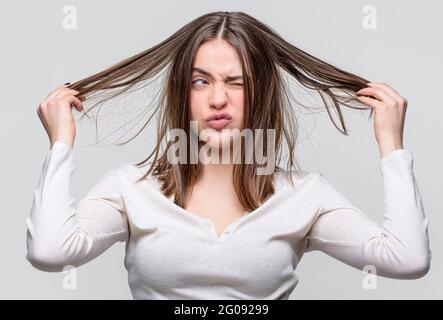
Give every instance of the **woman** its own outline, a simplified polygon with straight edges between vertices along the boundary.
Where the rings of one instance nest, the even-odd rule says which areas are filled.
[[[51,147],[46,157],[30,215],[27,219],[27,259],[37,268],[47,271],[61,271],[65,265],[80,266],[93,259],[119,240],[126,242],[125,266],[128,271],[130,288],[135,299],[287,299],[299,280],[294,271],[304,252],[319,250],[351,266],[362,270],[371,265],[380,276],[402,279],[420,278],[429,271],[431,255],[426,219],[418,187],[413,172],[411,152],[403,148],[403,129],[407,104],[405,99],[387,84],[371,82],[335,67],[289,44],[268,26],[242,12],[213,12],[191,21],[163,42],[108,69],[70,85],[62,85],[49,94],[39,106],[37,112],[48,134]],[[386,210],[382,226],[378,225],[334,188],[321,173],[309,173],[291,169],[294,165],[293,151],[297,134],[296,123],[284,75],[290,75],[305,87],[319,93],[334,125],[347,135],[339,105],[368,110],[374,115],[375,136],[380,150],[380,167],[384,184]],[[71,107],[84,111],[83,102],[94,93],[118,89],[115,94],[104,99],[110,99],[163,72],[167,71],[158,109],[160,113],[157,145],[149,157],[140,163],[127,163],[111,169],[76,206],[69,193],[74,164],[73,146],[76,133]],[[286,141],[289,170],[274,165],[264,174],[257,171],[265,165],[274,164],[273,155],[281,156],[283,136]],[[189,144],[179,143],[180,161],[171,161],[171,155],[176,155],[176,140],[165,140],[172,129],[181,129],[190,140]],[[264,130],[260,139],[248,144],[238,134],[239,129]],[[247,152],[261,143],[265,153],[259,161],[246,162]],[[229,163],[205,161],[229,150]],[[328,109],[331,104],[339,116],[343,131],[337,127]],[[363,104],[364,108],[354,107],[349,101]],[[238,132],[231,135],[223,135],[227,131]],[[211,152],[200,152],[208,146]]]

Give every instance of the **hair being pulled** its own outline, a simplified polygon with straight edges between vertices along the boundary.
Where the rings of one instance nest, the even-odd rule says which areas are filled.
[[[363,110],[370,110],[370,118],[373,110],[360,103],[355,97],[355,93],[366,86],[369,81],[356,75],[338,68],[298,48],[285,40],[272,28],[243,12],[212,12],[192,20],[162,42],[144,51],[126,59],[98,73],[72,83],[69,87],[79,92],[87,101],[89,97],[109,90],[113,92],[99,101],[101,103],[120,95],[137,85],[153,79],[165,72],[163,85],[158,95],[159,99],[154,113],[158,113],[157,134],[157,143],[148,157],[136,165],[150,161],[151,165],[146,173],[138,181],[152,174],[158,178],[162,186],[161,191],[168,197],[174,194],[174,202],[183,207],[202,171],[201,164],[182,163],[172,164],[167,159],[167,152],[172,142],[167,140],[167,131],[174,128],[184,129],[189,138],[189,124],[190,120],[189,105],[189,95],[193,63],[196,52],[201,45],[208,40],[220,38],[229,42],[238,51],[243,70],[245,96],[244,107],[244,128],[256,129],[275,129],[275,141],[274,150],[279,160],[285,150],[288,156],[287,167],[290,173],[300,171],[294,152],[298,134],[298,122],[293,109],[304,105],[298,101],[295,105],[285,76],[291,77],[304,87],[318,93],[334,126],[344,135],[348,134],[344,121],[341,106]],[[233,183],[239,199],[243,206],[250,211],[254,210],[274,193],[273,175],[255,175],[257,163],[248,164],[242,163],[234,165]],[[339,117],[339,125],[332,117],[333,112]],[[83,116],[92,111],[98,103],[85,112]],[[131,142],[141,131],[124,143]],[[143,129],[153,117],[150,117]]]

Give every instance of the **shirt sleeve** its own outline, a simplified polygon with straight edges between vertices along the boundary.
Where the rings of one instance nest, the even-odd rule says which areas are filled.
[[[397,149],[389,153],[380,159],[380,171],[383,179],[384,195],[384,209],[383,221],[381,225],[372,220],[361,210],[357,208],[338,191],[323,175],[319,173],[319,194],[322,204],[321,209],[306,238],[306,252],[317,250],[321,251],[353,267],[363,270],[373,270],[378,275],[391,278],[404,279],[415,279],[423,276],[428,272],[432,254],[429,247],[428,227],[429,221],[425,215],[420,192],[413,171],[413,160],[412,153],[405,149]]]
[[[117,168],[110,169],[75,206],[70,192],[72,174],[75,166],[74,153],[70,146],[63,142],[58,140],[53,145],[43,162],[41,175],[35,192],[30,214],[26,219],[27,231],[27,250],[26,259],[36,268],[44,271],[55,272],[62,271],[65,266],[73,266],[77,267],[95,258],[117,241],[126,241],[128,236],[127,220],[124,203],[118,189],[117,177],[119,172]]]

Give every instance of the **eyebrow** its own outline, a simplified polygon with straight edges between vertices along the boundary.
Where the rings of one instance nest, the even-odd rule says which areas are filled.
[[[211,78],[214,79],[214,77],[207,71],[203,69],[196,67],[195,66],[192,70],[192,72],[198,72]],[[233,76],[228,76],[224,79],[228,81],[233,81],[241,79],[243,79],[243,76],[241,75],[237,75]]]

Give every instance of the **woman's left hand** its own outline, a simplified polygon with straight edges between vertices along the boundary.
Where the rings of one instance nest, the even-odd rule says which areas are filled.
[[[381,157],[397,149],[403,149],[403,134],[406,110],[407,108],[407,100],[392,88],[384,83],[367,83],[368,87],[362,89],[357,92],[357,99],[363,103],[373,108],[374,108],[374,125],[375,137],[378,144]]]

